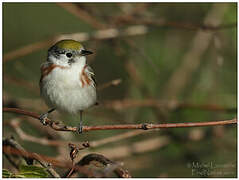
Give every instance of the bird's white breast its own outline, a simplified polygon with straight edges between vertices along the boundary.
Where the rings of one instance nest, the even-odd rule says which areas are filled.
[[[84,69],[84,64],[76,63],[69,67],[63,68],[55,67],[47,76],[46,75],[42,81],[41,93],[46,102],[50,107],[54,108],[71,113],[76,113],[81,110],[87,109],[88,108],[96,103],[96,90],[93,85],[89,85],[83,86],[81,80],[80,82],[80,77],[82,73],[83,67]]]

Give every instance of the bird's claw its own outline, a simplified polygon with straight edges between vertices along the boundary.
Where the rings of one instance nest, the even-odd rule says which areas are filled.
[[[77,129],[78,134],[82,134],[83,132],[83,126],[81,124]]]
[[[47,125],[46,118],[47,120],[48,113],[43,113],[45,114],[41,114],[39,118],[40,122],[44,125]]]

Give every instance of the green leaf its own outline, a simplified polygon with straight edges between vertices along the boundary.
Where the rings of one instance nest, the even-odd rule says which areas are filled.
[[[8,178],[12,177],[12,173],[6,169],[2,169],[2,177],[4,178]]]
[[[44,168],[31,165],[25,166],[27,165],[24,165],[20,166],[20,171],[19,175],[22,176],[23,176],[27,178],[44,178],[48,177],[48,174]]]

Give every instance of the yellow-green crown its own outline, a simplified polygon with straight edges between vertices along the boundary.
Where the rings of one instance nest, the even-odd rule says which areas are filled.
[[[70,39],[68,40],[62,40],[58,42],[53,46],[55,46],[62,49],[65,49],[78,50],[82,49],[83,47],[80,42],[74,40],[70,40]]]

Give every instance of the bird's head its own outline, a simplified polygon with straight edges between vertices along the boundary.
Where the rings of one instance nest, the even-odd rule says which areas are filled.
[[[77,41],[68,39],[64,40],[62,40],[53,45],[48,51],[48,56],[47,61],[52,62],[52,63],[64,66],[70,66],[75,63],[80,63],[84,64],[86,63],[86,59],[85,56],[93,53],[90,51],[85,50],[81,43]]]

